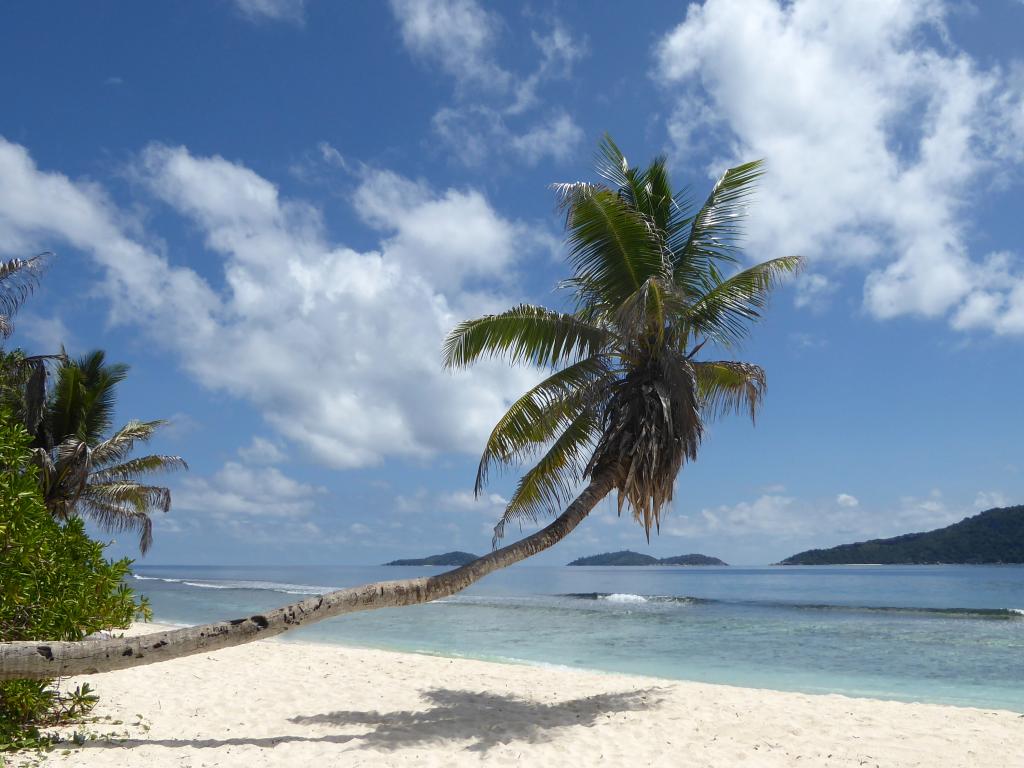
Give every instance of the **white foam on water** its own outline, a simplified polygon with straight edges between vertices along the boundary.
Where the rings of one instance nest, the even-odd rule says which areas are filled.
[[[1008,608],[1010,609],[1006,609],[1011,613],[1012,613],[1024,616],[1024,609],[1018,608]]]
[[[171,583],[177,583],[196,588],[221,590],[232,589],[245,589],[276,592],[286,594],[307,596],[327,594],[336,588],[329,587],[258,581],[227,581],[214,583],[209,581],[188,581],[183,579],[143,576],[132,573],[134,579],[146,581],[150,580]]]
[[[183,581],[182,583],[188,586],[212,589],[229,589],[236,588],[229,585],[219,585],[199,582]]]
[[[598,598],[615,603],[628,603],[632,604],[639,603],[647,603],[648,599],[640,595],[625,593],[615,593]]]

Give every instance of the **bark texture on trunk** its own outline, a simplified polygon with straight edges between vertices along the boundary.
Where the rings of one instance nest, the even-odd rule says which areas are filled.
[[[263,614],[135,637],[64,642],[28,641],[0,643],[0,680],[23,679],[41,679],[98,673],[170,660],[193,654],[212,651],[274,636],[302,626],[346,613],[423,603],[455,594],[492,572],[516,563],[552,546],[571,532],[613,487],[613,477],[606,473],[594,479],[557,519],[541,530],[515,543],[492,552],[462,567],[434,576],[376,583],[340,590],[301,601]]]

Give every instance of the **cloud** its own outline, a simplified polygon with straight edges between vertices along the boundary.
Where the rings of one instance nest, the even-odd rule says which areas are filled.
[[[305,0],[233,0],[236,7],[249,21],[287,21],[300,24],[304,21]]]
[[[492,49],[501,25],[498,17],[482,8],[473,0],[390,0],[391,10],[398,21],[402,40],[407,50],[417,57],[437,65],[461,86],[471,85],[490,90],[502,90],[508,87],[512,76],[495,63]]]
[[[261,465],[282,463],[285,459],[286,455],[279,446],[267,439],[259,436],[254,436],[249,444],[239,449],[238,454],[246,463]]]
[[[392,0],[391,5],[405,47],[416,59],[428,62],[450,76],[455,84],[455,103],[438,109],[432,120],[434,129],[454,159],[468,166],[480,165],[491,155],[512,154],[532,165],[547,157],[560,162],[573,156],[583,132],[564,109],[529,123],[525,115],[542,105],[541,91],[547,83],[570,78],[575,64],[587,53],[586,41],[574,38],[559,20],[548,20],[546,30],[531,32],[532,41],[539,54],[534,70],[520,74],[498,65],[495,51],[504,22],[496,13],[485,10],[474,0]]]
[[[508,504],[508,499],[497,493],[484,493],[478,499],[473,492],[464,490],[441,492],[432,492],[422,488],[410,494],[398,494],[394,500],[394,510],[404,514],[432,511],[446,514],[471,512],[480,514],[488,519],[493,519],[492,525],[498,520]]]
[[[183,368],[204,386],[240,397],[255,405],[276,432],[325,465],[343,468],[370,465],[388,456],[429,457],[440,451],[477,451],[508,402],[537,380],[538,373],[493,362],[451,375],[440,367],[442,337],[460,320],[507,307],[512,301],[488,285],[513,279],[522,260],[547,246],[524,225],[498,216],[483,196],[472,190],[435,190],[389,173],[370,174],[354,200],[360,215],[385,233],[379,249],[361,252],[329,241],[318,209],[303,201],[283,198],[275,185],[247,168],[219,157],[195,157],[183,147],[149,146],[135,170],[141,186],[195,225],[223,279],[216,289],[191,269],[174,265],[125,232],[140,229],[109,203],[100,187],[36,168],[24,147],[0,141],[0,249],[21,254],[61,239],[90,255],[106,275],[100,290],[110,301],[112,320],[145,329],[179,356]],[[473,237],[483,258],[472,261]],[[397,206],[387,222],[383,212],[389,203]]]
[[[555,240],[537,234],[529,227],[521,223],[507,221],[498,215],[479,191],[450,189],[435,196],[424,183],[413,182],[390,171],[367,172],[353,199],[355,210],[366,223],[388,235],[382,246],[387,261],[401,264],[403,269],[429,276],[436,285],[448,288],[456,288],[480,277],[499,278],[512,266],[524,244],[532,250],[545,247],[555,248]]]
[[[994,156],[1008,159],[1020,146],[1021,86],[1000,67],[986,68],[953,45],[943,25],[947,4],[933,0],[892,3],[876,0],[854,4],[837,1],[713,0],[689,7],[685,20],[661,40],[655,73],[668,85],[677,105],[668,127],[680,152],[693,148],[693,138],[714,135],[729,152],[714,161],[715,170],[749,158],[767,157],[770,167],[750,220],[750,250],[760,257],[801,252],[822,270],[828,262],[856,266],[866,271],[863,300],[866,311],[881,319],[905,315],[951,318],[956,327],[986,328],[999,333],[1024,333],[1024,275],[1018,265],[1003,262],[996,282],[986,260],[972,257],[968,249],[970,190],[985,189]]]
[[[571,78],[575,64],[585,57],[587,50],[585,41],[574,38],[564,26],[556,20],[548,33],[533,32],[531,36],[534,43],[541,53],[541,58],[536,70],[515,84],[515,100],[506,108],[505,113],[512,115],[519,114],[535,106],[539,100],[538,89],[547,81]]]
[[[253,517],[290,519],[306,517],[314,511],[316,498],[324,489],[299,482],[287,476],[274,467],[254,467],[235,461],[228,461],[216,474],[209,478],[189,477],[179,483],[173,494],[174,509],[204,513],[219,519],[229,518],[236,519]]]
[[[22,311],[16,319],[16,327],[19,337],[26,336],[33,344],[36,352],[43,354],[53,354],[59,352],[62,346],[71,349],[75,349],[75,341],[70,331],[59,315],[45,316]]]
[[[973,506],[974,510],[979,511],[985,511],[989,509],[1008,506],[1010,502],[1007,496],[1001,492],[997,491],[979,491],[974,501]]]
[[[820,312],[826,308],[830,297],[838,287],[834,281],[819,273],[802,273],[795,281],[796,292],[794,302],[796,308],[808,308]]]
[[[584,138],[583,131],[568,114],[563,112],[555,115],[546,123],[538,124],[523,134],[512,138],[511,146],[530,166],[535,165],[547,156],[555,160],[566,160],[573,156]]]
[[[711,536],[729,539],[762,539],[775,542],[800,541],[815,546],[826,546],[866,539],[886,537],[944,527],[978,511],[1006,502],[1001,493],[980,492],[971,504],[949,503],[937,489],[922,497],[906,495],[891,503],[866,508],[854,495],[839,493],[832,502],[805,499],[779,493],[765,493],[753,500],[704,508],[695,513],[671,514],[661,530],[669,536],[692,538]]]
[[[471,491],[457,491],[438,495],[437,506],[443,511],[466,511],[479,513],[496,522],[504,511],[509,501],[498,493],[486,493],[477,498]]]
[[[129,317],[134,321],[163,325],[165,334],[196,339],[205,339],[216,330],[212,318],[220,306],[218,296],[191,270],[171,267],[166,259],[127,236],[124,231],[136,225],[110,203],[103,189],[91,182],[73,182],[61,173],[40,171],[25,148],[0,137],[0,252],[12,255],[41,252],[59,240],[90,255],[106,275],[100,291],[111,301],[113,322],[120,322]]]

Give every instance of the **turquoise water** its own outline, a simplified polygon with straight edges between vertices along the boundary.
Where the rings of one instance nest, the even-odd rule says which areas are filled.
[[[944,703],[1024,711],[1024,566],[791,567],[709,568],[538,567],[523,565],[495,573],[460,595],[425,605],[343,616],[290,633],[285,640],[321,642],[576,667],[774,689]],[[299,566],[279,567],[136,566],[135,587],[150,598],[157,622],[197,623],[246,615],[335,588],[443,571],[437,568]]]

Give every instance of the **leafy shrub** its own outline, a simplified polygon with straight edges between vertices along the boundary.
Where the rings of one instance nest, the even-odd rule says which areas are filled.
[[[105,545],[87,537],[82,520],[75,518],[62,525],[55,521],[43,503],[34,468],[29,463],[29,437],[25,429],[6,413],[0,413],[0,641],[33,640],[79,640],[92,632],[127,627],[135,617],[149,618],[149,607],[144,598],[136,601],[133,591],[123,582],[132,561],[126,558],[115,562],[102,557]],[[49,743],[38,729],[82,716],[94,706],[96,698],[87,684],[62,695],[54,681],[15,680],[0,683],[0,750]]]

